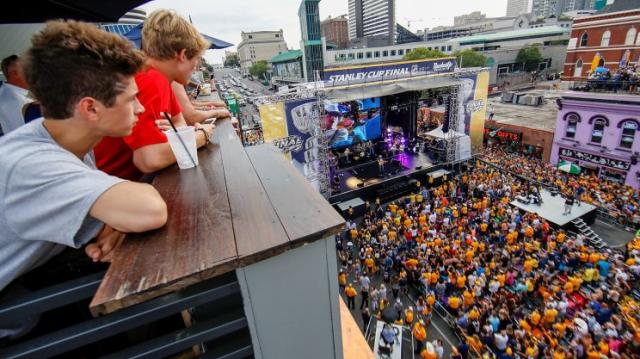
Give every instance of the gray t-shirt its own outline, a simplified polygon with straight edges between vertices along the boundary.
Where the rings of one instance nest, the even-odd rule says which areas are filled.
[[[52,138],[43,125],[43,119],[37,119],[5,136],[0,139],[0,291],[14,279],[45,262],[63,250],[65,246],[79,248],[97,235],[103,223],[89,216],[90,208],[102,193],[124,180],[106,174],[96,169],[92,151],[86,155],[83,161],[70,152],[59,146]]]

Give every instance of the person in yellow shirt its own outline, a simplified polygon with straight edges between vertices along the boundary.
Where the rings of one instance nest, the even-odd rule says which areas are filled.
[[[530,314],[529,319],[532,325],[535,327],[539,325],[541,318],[541,316],[537,309],[535,310]]]
[[[343,271],[341,270],[338,275],[339,286],[340,292],[343,292],[345,290],[347,283],[347,274]]]
[[[421,359],[437,359],[437,354],[434,352],[436,351],[431,351],[429,350],[425,347],[420,353],[420,355]]]
[[[414,318],[413,306],[409,306],[404,312],[404,324],[409,326],[410,327],[413,322]]]
[[[412,332],[414,338],[416,342],[416,352],[420,353],[422,350],[422,348],[427,337],[427,335],[424,322],[423,320],[418,320],[414,325]]]
[[[460,306],[461,302],[460,298],[456,296],[450,296],[448,300],[448,305],[452,312],[453,312],[454,316],[457,316],[458,310]]]
[[[355,308],[355,299],[357,295],[357,290],[353,287],[352,283],[349,283],[345,290],[345,293],[347,297],[348,304],[348,308],[352,310],[356,309]]]
[[[552,359],[565,359],[566,357],[566,355],[564,349],[561,347],[554,349]]]
[[[466,276],[462,274],[459,274],[456,279],[457,287],[458,289],[462,289],[465,287],[466,283]]]
[[[463,303],[464,307],[469,307],[473,305],[474,303],[474,294],[470,291],[468,289],[465,289],[464,293],[463,291]]]
[[[556,309],[551,307],[547,307],[544,311],[543,316],[544,314],[544,326],[547,328],[551,328],[553,324],[556,320],[558,313]]]

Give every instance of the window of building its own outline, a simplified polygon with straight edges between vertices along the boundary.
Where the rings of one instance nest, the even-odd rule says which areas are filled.
[[[411,49],[406,49],[405,51],[406,53],[410,53],[411,51]]]
[[[633,45],[636,37],[637,31],[635,27],[631,27],[627,32],[625,41],[625,45]]]
[[[359,59],[363,59],[364,55],[363,57],[364,54],[362,52],[358,52],[357,54],[357,58]]]
[[[446,47],[445,46],[441,46],[441,49],[440,49],[443,53],[446,49]]]
[[[385,57],[389,56],[388,55],[388,51],[386,50],[385,50],[382,52],[382,56]]]
[[[603,33],[601,41],[601,46],[609,46],[610,36],[611,38],[611,32],[608,30]]]
[[[403,54],[404,56],[404,50],[403,49],[399,49],[398,51],[398,55],[402,56]]]
[[[349,60],[353,60],[355,58],[355,54],[354,53],[350,53],[349,52],[348,57]]]
[[[375,51],[374,53],[374,57],[378,58],[379,56],[380,58],[380,51]]]
[[[372,57],[372,53],[370,52],[366,52],[366,58],[368,58],[368,59]]]
[[[390,52],[390,56],[396,56],[396,50],[391,50]]]
[[[252,35],[248,35],[248,38],[251,39],[252,39]]]
[[[567,117],[567,124],[565,133],[565,137],[570,139],[574,139],[575,137],[576,132],[577,124],[579,121],[579,116],[576,114],[569,114]]]
[[[606,120],[603,118],[598,118],[593,121],[593,126],[591,140],[592,143],[596,143],[598,144],[602,143],[603,136],[604,132],[604,129],[606,125]]]
[[[278,38],[279,38],[279,34],[275,34],[275,37]]]
[[[579,59],[576,64],[576,66],[574,70],[574,77],[581,77],[582,75],[583,60]]]
[[[626,121],[622,123],[622,133],[620,143],[621,148],[629,149],[632,147],[634,140],[636,131],[638,130],[638,123],[635,121]]]
[[[588,35],[585,31],[581,37],[580,42],[580,47],[586,47],[588,42]]]
[[[452,46],[450,45],[448,46],[447,47],[447,51],[449,51],[449,53],[452,49]]]

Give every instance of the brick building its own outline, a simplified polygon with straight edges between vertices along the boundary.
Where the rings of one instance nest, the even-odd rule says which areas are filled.
[[[616,70],[627,48],[631,51],[630,61],[631,65],[637,65],[640,57],[640,8],[638,0],[617,0],[595,15],[576,19],[573,24],[570,41],[568,46],[563,75],[565,80],[583,79],[587,77],[593,60],[598,52],[601,56],[598,66],[603,66],[611,70]]]
[[[342,15],[333,19],[331,16],[321,22],[321,28],[322,36],[326,37],[326,42],[336,45],[340,49],[346,48],[349,40],[348,33],[348,20],[346,15]]]

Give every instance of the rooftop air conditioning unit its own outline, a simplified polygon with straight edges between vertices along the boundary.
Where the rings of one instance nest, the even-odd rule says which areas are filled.
[[[512,92],[503,92],[501,96],[501,102],[506,103],[511,103],[513,98],[514,93]]]

